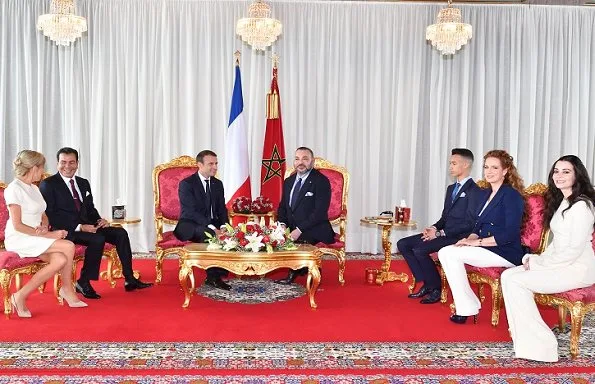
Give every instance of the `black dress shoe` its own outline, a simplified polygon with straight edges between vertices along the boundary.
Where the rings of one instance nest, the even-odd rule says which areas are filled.
[[[283,279],[276,280],[275,283],[279,284],[288,285],[293,283],[299,274],[295,271],[294,270],[290,270],[287,277]]]
[[[428,295],[419,302],[422,304],[431,304],[439,302],[441,298],[441,290],[439,289],[432,289]]]
[[[81,282],[77,281],[75,285],[75,288],[76,292],[81,293],[85,298],[92,299],[100,299],[101,297],[93,288],[89,282]]]
[[[124,287],[127,292],[139,289],[142,289],[150,287],[154,284],[152,283],[146,283],[139,280],[139,279],[134,278],[126,281]]]
[[[418,292],[414,293],[408,295],[408,298],[420,298],[425,296],[431,292],[431,289],[427,288],[426,286],[422,286]]]
[[[219,289],[227,290],[227,291],[231,290],[231,285],[230,285],[226,283],[220,278],[212,279],[208,278],[205,280],[205,284]]]
[[[460,324],[465,324],[469,316],[464,316],[456,315],[457,314],[450,316],[450,320],[455,323]],[[473,315],[473,323],[476,324],[477,322],[477,314],[475,315]]]

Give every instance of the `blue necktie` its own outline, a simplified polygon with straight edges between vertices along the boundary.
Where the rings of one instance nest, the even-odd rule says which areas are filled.
[[[461,185],[461,184],[457,182],[455,185],[451,198],[452,201],[454,201],[460,189]]]
[[[298,178],[298,180],[293,189],[292,195],[291,198],[290,205],[292,209],[294,208],[298,198],[299,192],[301,188],[302,180],[301,178]]]

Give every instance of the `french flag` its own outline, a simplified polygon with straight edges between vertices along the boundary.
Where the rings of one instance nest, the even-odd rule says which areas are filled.
[[[236,61],[235,72],[235,80],[232,97],[230,115],[225,144],[225,156],[224,161],[223,174],[226,204],[229,208],[234,200],[239,197],[244,196],[251,199],[251,188],[250,181],[247,130],[244,120],[243,109],[243,102],[240,67],[238,61]]]

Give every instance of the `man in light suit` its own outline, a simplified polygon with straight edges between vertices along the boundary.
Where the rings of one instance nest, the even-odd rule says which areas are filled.
[[[223,183],[215,177],[218,167],[217,155],[212,150],[202,150],[196,157],[198,172],[184,179],[180,182],[178,191],[181,208],[180,218],[174,230],[175,237],[182,241],[203,242],[207,239],[205,232],[209,232],[212,236],[218,236],[220,232],[220,226],[228,223],[228,213],[225,203]],[[228,272],[220,267],[207,268],[205,284],[221,289],[230,290],[231,286],[222,280],[222,276],[227,276]]]
[[[105,242],[115,245],[117,252],[122,264],[122,273],[125,279],[125,290],[130,291],[150,287],[153,283],[145,283],[135,278],[133,274],[132,261],[132,253],[127,231],[119,227],[110,227],[108,222],[100,216],[93,203],[93,196],[88,180],[74,175],[78,169],[78,153],[74,148],[64,147],[57,152],[58,167],[58,173],[49,177],[41,182],[40,190],[47,204],[46,212],[51,227],[55,230],[60,229],[68,231],[67,239],[87,247],[80,276],[74,289],[85,297],[91,299],[97,299],[101,297],[90,284],[90,280],[97,280],[99,276],[99,270]]]
[[[328,210],[330,205],[331,195],[330,183],[327,177],[314,168],[314,155],[312,149],[305,147],[300,147],[295,151],[294,166],[296,172],[284,181],[281,201],[277,213],[278,221],[284,223],[291,231],[290,235],[294,241],[311,244],[322,243],[332,243],[335,235],[328,218]],[[291,284],[297,276],[307,274],[308,268],[302,268],[298,270],[290,270],[287,278],[275,281],[281,284]]]
[[[451,152],[449,167],[449,173],[457,181],[447,188],[442,214],[439,220],[433,225],[424,229],[422,233],[399,240],[397,244],[398,249],[406,260],[416,280],[425,284],[418,291],[409,295],[410,298],[423,298],[420,302],[424,304],[431,304],[439,301],[441,292],[441,280],[430,254],[439,250],[443,247],[455,243],[460,239],[466,237],[473,229],[476,217],[470,213],[476,211],[476,207],[479,203],[479,188],[470,176],[472,166],[474,158],[470,150],[463,148],[454,148]]]

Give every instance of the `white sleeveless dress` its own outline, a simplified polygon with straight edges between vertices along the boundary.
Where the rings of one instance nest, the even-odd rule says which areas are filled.
[[[16,178],[6,188],[4,195],[7,206],[11,204],[15,204],[21,206],[21,219],[22,223],[34,228],[41,224],[42,213],[44,212],[47,206],[43,197],[36,185],[29,185]],[[5,250],[18,253],[20,257],[36,257],[46,252],[47,250],[56,240],[39,236],[33,236],[16,231],[12,223],[12,218],[9,213],[9,218],[6,225],[5,236]]]

